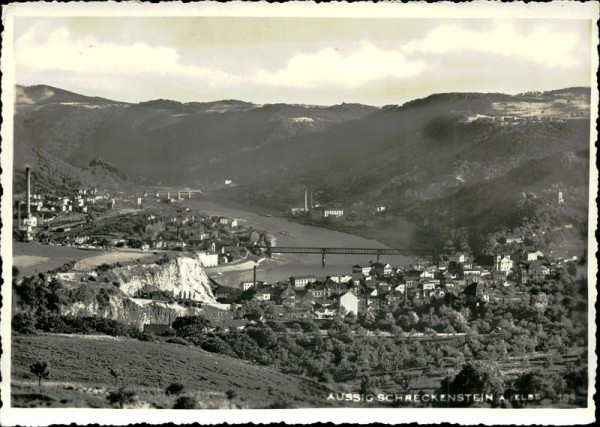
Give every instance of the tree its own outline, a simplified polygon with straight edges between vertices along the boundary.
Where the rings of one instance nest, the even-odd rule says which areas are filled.
[[[40,389],[41,387],[41,383],[42,379],[46,379],[48,378],[50,373],[48,369],[48,366],[46,362],[38,361],[37,361],[30,365],[30,372],[35,375],[38,379],[38,385]]]
[[[182,396],[178,398],[173,407],[173,409],[195,409],[197,406],[196,400],[191,397],[187,396]]]
[[[504,380],[503,375],[497,364],[493,362],[472,361],[465,364],[453,380],[447,378],[443,381],[440,389],[440,393],[455,394],[473,394],[477,393],[496,394],[502,394],[504,390]],[[473,404],[473,400],[462,402],[456,402],[456,405],[465,406],[469,406]]]
[[[202,336],[207,333],[210,327],[210,321],[203,316],[185,316],[181,317],[177,317],[172,326],[175,331],[177,336],[187,338],[197,338]]]
[[[168,395],[175,395],[179,394],[183,391],[184,387],[184,385],[180,383],[172,383],[165,389],[165,393]]]
[[[123,409],[123,404],[129,404],[135,402],[135,393],[132,391],[127,391],[120,387],[117,391],[110,392],[107,397],[107,399],[111,405],[118,404],[120,409]]]

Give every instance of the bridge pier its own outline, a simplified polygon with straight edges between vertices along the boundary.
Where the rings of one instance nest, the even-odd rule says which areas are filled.
[[[379,263],[380,261],[381,251],[379,248],[377,251],[377,255],[376,262]]]
[[[322,252],[322,267],[325,267],[326,265],[326,253],[324,249]]]

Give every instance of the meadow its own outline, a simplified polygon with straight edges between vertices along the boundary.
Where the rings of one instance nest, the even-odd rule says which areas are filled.
[[[260,408],[284,408],[330,406],[326,400],[329,389],[319,383],[293,375],[283,374],[275,368],[254,366],[245,361],[209,353],[196,347],[167,343],[145,342],[127,338],[50,334],[14,335],[12,341],[12,407],[90,407],[101,408],[112,407],[107,398],[108,394],[123,388],[134,393],[135,399],[125,407],[144,408],[171,408],[181,396],[190,397],[197,408],[215,409]],[[47,362],[50,373],[39,388],[37,378],[29,372],[29,366],[36,361]],[[168,395],[164,390],[173,383],[179,383],[184,387],[180,393]]]

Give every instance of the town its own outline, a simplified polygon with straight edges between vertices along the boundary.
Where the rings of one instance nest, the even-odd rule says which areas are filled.
[[[70,196],[31,194],[31,170],[26,170],[27,188],[24,198],[15,203],[17,222],[15,237],[21,240],[101,251],[133,251],[155,255],[176,256],[177,252],[195,253],[211,279],[212,292],[220,307],[230,311],[229,315],[218,314],[217,319],[233,318],[243,305],[251,301],[270,306],[276,311],[278,320],[311,318],[316,321],[323,321],[350,314],[364,316],[382,311],[393,312],[400,307],[408,308],[432,300],[449,302],[461,300],[474,309],[509,298],[516,301],[530,298],[524,286],[541,284],[550,279],[559,279],[566,269],[576,273],[578,256],[567,258],[544,254],[533,245],[531,230],[521,235],[513,231],[491,235],[488,253],[478,255],[449,248],[446,253],[431,258],[418,257],[410,265],[391,265],[383,260],[355,264],[334,275],[322,276],[316,266],[314,274],[286,277],[272,284],[257,279],[257,265],[271,256],[269,248],[276,247],[276,237],[268,231],[250,227],[234,218],[192,211],[177,204],[182,200],[202,196],[200,191],[145,191],[141,194],[110,193],[97,189],[78,189]],[[331,217],[342,218],[345,212],[340,208],[330,209],[314,205],[312,190],[305,187],[303,208],[289,210],[292,216],[303,214],[315,219]],[[194,295],[180,295],[145,287],[130,297],[173,302],[193,302]],[[253,280],[240,282],[237,287],[220,285],[216,274],[224,265],[231,271],[254,269]],[[453,328],[446,327],[433,333],[458,332]],[[564,204],[562,192],[558,192],[557,204]],[[156,330],[157,325],[147,324],[145,330]],[[380,214],[386,207],[380,206],[373,214]],[[159,329],[168,329],[171,325],[158,325]]]

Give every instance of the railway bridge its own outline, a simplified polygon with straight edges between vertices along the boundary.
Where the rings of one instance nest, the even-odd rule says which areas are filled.
[[[326,258],[327,254],[349,255],[363,254],[376,256],[378,263],[382,255],[404,255],[405,253],[397,249],[383,248],[360,248],[348,247],[344,248],[328,247],[292,247],[270,246],[255,246],[252,248],[257,248],[265,250],[266,254],[270,256],[275,253],[287,253],[310,254],[321,254],[322,266],[326,266]]]

